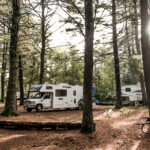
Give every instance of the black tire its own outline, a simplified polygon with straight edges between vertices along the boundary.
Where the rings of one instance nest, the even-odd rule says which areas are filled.
[[[27,112],[31,112],[32,110],[32,108],[27,108]]]
[[[78,109],[81,110],[83,109],[83,104],[80,103],[78,106]]]
[[[41,104],[38,104],[36,107],[36,112],[41,112],[43,108]]]

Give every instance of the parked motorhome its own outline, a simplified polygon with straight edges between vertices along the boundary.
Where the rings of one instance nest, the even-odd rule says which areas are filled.
[[[25,100],[24,104],[24,108],[29,112],[33,110],[31,109],[36,109],[37,113],[38,111],[42,111],[43,108],[51,108],[55,109],[66,108],[75,108],[82,109],[83,107],[83,87],[81,86],[76,85],[74,86],[66,84],[60,84],[56,85],[50,84],[48,85],[43,85],[38,93],[30,98],[26,100]]]
[[[129,85],[121,86],[121,91],[123,99],[124,98],[128,98],[130,102],[132,102],[137,101],[142,102],[142,98],[141,85],[139,84],[135,85]]]

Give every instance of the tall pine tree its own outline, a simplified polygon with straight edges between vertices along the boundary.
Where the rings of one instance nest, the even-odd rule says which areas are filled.
[[[146,87],[147,99],[148,103],[149,111],[150,112],[150,68],[149,66],[150,62],[150,44],[149,40],[150,40],[148,31],[149,15],[148,13],[149,11],[148,5],[149,7],[149,1],[147,0],[140,0],[141,10],[141,43],[142,47],[143,63],[144,69],[145,83]],[[149,112],[149,116],[150,114]]]
[[[92,87],[93,69],[93,40],[94,30],[93,13],[93,1],[91,0],[86,0],[84,1],[85,11],[85,56],[84,61],[85,59],[84,76],[84,100],[83,115],[82,124],[82,128],[81,132],[92,132],[95,130],[95,126],[93,120],[92,102]]]
[[[7,94],[5,106],[4,111],[3,110],[2,115],[8,116],[12,116],[17,114],[16,111],[16,91],[17,83],[18,75],[17,77],[18,63],[18,58],[17,54],[18,50],[17,46],[18,42],[19,22],[20,18],[20,0],[12,0],[12,18],[11,29],[10,46],[9,55],[10,53],[9,62],[9,78],[8,83]]]
[[[121,90],[120,79],[120,75],[119,60],[118,51],[117,38],[116,23],[116,0],[112,0],[112,19],[113,35],[113,46],[114,62],[115,73],[116,89],[116,108],[119,109],[122,107],[121,94]]]

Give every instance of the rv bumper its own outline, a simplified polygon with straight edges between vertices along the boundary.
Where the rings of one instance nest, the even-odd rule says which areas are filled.
[[[24,109],[31,108],[33,109],[37,107],[36,106],[30,105],[28,106],[24,106]]]

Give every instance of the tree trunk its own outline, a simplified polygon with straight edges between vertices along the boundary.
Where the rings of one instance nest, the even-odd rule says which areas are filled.
[[[116,1],[114,0],[112,0],[112,17],[113,33],[113,45],[114,61],[115,73],[116,89],[116,108],[119,109],[122,107],[121,92],[120,77],[120,72],[119,63],[118,50],[117,39],[116,24]]]
[[[1,102],[4,102],[5,96],[5,84],[6,70],[7,63],[5,62],[7,62],[6,58],[8,47],[8,42],[4,42],[3,46],[4,44],[3,51],[2,62],[2,66],[1,81]]]
[[[128,41],[129,37],[128,26],[128,21],[127,12],[127,8],[126,4],[127,4],[126,0],[125,1],[125,12],[126,16],[125,21],[126,22],[125,25],[125,29],[126,33],[125,31],[127,41],[128,53],[129,56],[131,56],[131,52],[129,40]]]
[[[146,88],[147,98],[149,110],[150,113],[150,66],[149,68],[150,60],[150,42],[149,42],[150,40],[148,31],[147,31],[149,20],[148,10],[149,2],[148,0],[142,1],[144,0],[140,0],[141,10],[141,44],[142,48],[143,60],[144,71],[145,81]],[[150,114],[149,115],[150,117]]]
[[[20,105],[23,105],[24,103],[24,94],[23,81],[23,74],[22,61],[22,57],[23,56],[19,55],[19,80],[20,94]]]
[[[12,16],[11,31],[10,44],[10,48],[9,55],[10,53],[9,64],[10,68],[9,69],[9,76],[7,92],[5,107],[3,113],[2,111],[2,115],[9,116],[17,115],[16,114],[16,95],[17,79],[19,78],[17,78],[18,60],[17,51],[18,35],[19,29],[20,11],[20,0],[12,0]]]
[[[138,20],[137,7],[137,0],[133,0],[134,6],[134,10],[135,16],[134,20],[135,32],[135,38],[136,46],[137,54],[140,55],[141,55],[140,45],[138,35],[139,35],[138,28]]]
[[[140,55],[141,55],[140,45],[139,41],[140,43],[139,39],[138,34],[139,36],[138,27],[138,19],[137,15],[138,17],[137,10],[137,0],[133,0],[134,6],[135,17],[134,20],[135,24],[134,22],[135,30],[135,39],[137,54]],[[144,76],[143,72],[141,73],[140,71],[139,78],[140,76],[140,80],[142,95],[142,100],[144,105],[148,104],[147,103],[146,94],[145,87]]]
[[[41,0],[42,13],[41,24],[41,36],[42,42],[41,57],[41,66],[40,70],[41,68],[40,73],[40,84],[43,84],[44,80],[44,74],[45,66],[44,68],[45,64],[45,42],[46,38],[45,31],[45,13],[44,15],[45,11],[45,0]]]
[[[5,57],[4,59],[5,53],[4,55],[5,48],[5,44],[4,42],[3,52],[3,56],[2,60],[3,58],[2,63],[2,67],[1,80],[1,102],[4,102],[4,98],[5,88],[5,74],[4,65]]]
[[[83,113],[82,124],[82,128],[81,132],[92,132],[95,130],[95,126],[93,120],[92,102],[92,87],[93,69],[93,39],[94,31],[93,14],[93,1],[91,0],[86,0],[84,1],[85,11],[85,55],[84,62],[85,60],[84,73],[84,100]]]
[[[143,105],[147,105],[147,100],[145,87],[144,76],[142,72],[140,75],[140,82],[141,86],[142,96]]]
[[[57,128],[61,129],[63,128],[66,129],[80,129],[81,127],[81,123],[77,123],[63,122],[22,122],[16,121],[18,122],[8,121],[0,121],[0,128],[15,129],[46,129],[44,128],[51,129],[49,128],[54,129],[59,129]]]

